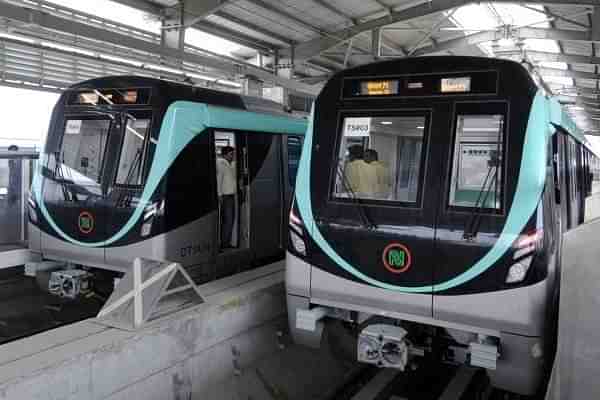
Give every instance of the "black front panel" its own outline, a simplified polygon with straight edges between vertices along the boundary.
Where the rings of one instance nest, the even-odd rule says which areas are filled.
[[[214,178],[216,175],[213,145],[209,132],[203,132],[194,138],[184,149],[169,170],[166,186],[167,199],[166,206],[166,220],[165,229],[168,231],[184,225],[217,210],[216,183]]]
[[[369,278],[399,287],[417,287],[427,293],[427,287],[447,281],[472,268],[495,244],[502,230],[515,192],[526,126],[536,88],[526,70],[514,63],[486,59],[450,57],[433,57],[374,64],[348,71],[331,80],[318,98],[315,108],[310,191],[316,223],[324,238],[340,257]],[[353,144],[362,145],[366,153],[373,145],[373,133],[391,137],[394,133],[373,127],[372,123],[393,126],[398,122],[391,117],[420,114],[427,116],[422,147],[424,164],[419,189],[415,197],[402,202],[390,195],[352,198],[336,195],[336,175],[354,161],[363,159],[365,155],[353,156],[353,150],[340,151],[341,138],[346,131]],[[427,97],[437,89],[423,81],[423,96],[403,96],[401,88],[407,88],[412,75],[420,79],[423,71],[431,72],[429,81],[467,76],[473,77],[468,92],[459,82],[450,82],[448,93]],[[504,289],[507,267],[501,258],[502,268],[492,268],[478,277],[443,294]],[[361,282],[361,278],[344,270],[330,257],[325,255],[312,241],[309,250],[310,263],[331,273]],[[400,76],[397,89],[365,97],[360,94],[362,81],[376,81],[380,78],[392,80]],[[344,117],[369,117],[370,121],[354,119],[350,128]],[[391,146],[373,146],[381,156]],[[456,161],[464,174],[452,176]],[[393,184],[399,186],[404,178],[397,173]],[[535,214],[526,227],[536,229]],[[398,150],[397,159],[411,156]],[[372,86],[377,91],[389,88]],[[369,136],[369,140],[357,139],[362,136]],[[367,190],[358,185],[355,191]]]

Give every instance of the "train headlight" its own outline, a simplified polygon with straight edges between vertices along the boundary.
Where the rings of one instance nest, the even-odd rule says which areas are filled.
[[[28,212],[29,218],[31,222],[32,223],[37,225],[38,224],[37,211],[37,206],[35,202],[32,197],[28,197]]]
[[[304,241],[295,231],[291,229],[290,232],[290,240],[295,251],[302,255],[306,256],[306,245]]]
[[[304,225],[301,219],[294,213],[295,206],[294,202],[290,210],[289,219],[289,231],[290,241],[294,251],[306,257],[306,244],[303,238],[304,234]]]
[[[525,278],[532,261],[533,256],[530,256],[512,265],[509,269],[506,279],[506,283],[517,283],[523,281]]]

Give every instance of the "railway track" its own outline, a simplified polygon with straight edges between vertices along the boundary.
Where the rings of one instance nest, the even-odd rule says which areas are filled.
[[[404,372],[392,369],[380,369],[373,367],[364,367],[360,373],[353,374],[352,378],[339,390],[327,398],[327,400],[510,400],[521,399],[521,397],[492,390],[485,370],[464,365],[457,366],[445,363],[432,362],[422,364],[417,368],[411,369]]]

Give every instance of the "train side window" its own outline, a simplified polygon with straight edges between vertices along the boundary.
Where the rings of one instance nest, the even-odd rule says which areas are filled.
[[[138,120],[129,119],[125,131],[120,153],[116,179],[116,183],[120,185],[140,185],[142,182],[142,170],[145,139],[150,126],[150,119],[136,119]]]
[[[288,168],[288,174],[289,182],[290,186],[294,187],[300,159],[302,147],[302,142],[300,138],[296,136],[287,136]]]
[[[450,206],[461,207],[472,207],[496,210],[500,210],[502,202],[503,161],[502,159],[503,149],[504,115],[498,114],[494,115],[458,115],[457,119],[449,201]]]
[[[337,200],[355,199],[404,203],[408,205],[416,204],[421,191],[424,159],[424,144],[427,121],[426,116],[356,116],[344,118],[340,136],[338,157],[334,165],[334,174],[333,197]]]

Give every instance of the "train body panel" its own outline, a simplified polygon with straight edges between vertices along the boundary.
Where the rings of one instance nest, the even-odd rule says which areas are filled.
[[[508,355],[493,359],[497,386],[529,395],[539,385],[542,351],[551,322],[549,317],[555,305],[561,226],[573,226],[595,216],[585,214],[585,199],[591,195],[591,168],[598,172],[598,159],[586,146],[585,139],[555,100],[545,97],[522,66],[509,61],[466,57],[428,57],[377,63],[344,71],[331,78],[317,99],[305,140],[290,223],[287,281],[288,294],[305,312],[289,311],[300,316],[291,330],[306,340],[306,319],[335,315],[363,327],[382,318],[407,329],[412,344],[417,335],[409,322],[445,328],[453,341],[470,349],[472,360],[478,359],[478,347],[503,349]],[[535,369],[512,380],[508,379],[516,361]],[[513,351],[532,345],[519,361]],[[330,311],[310,312],[313,307],[324,307]],[[308,304],[298,300],[305,295]]]

